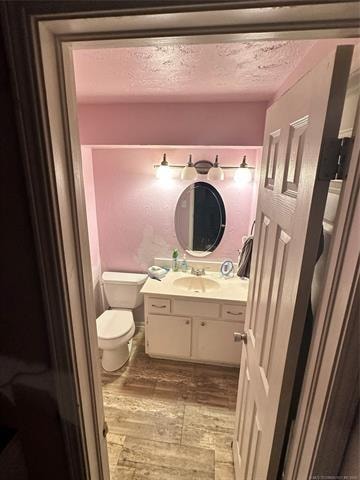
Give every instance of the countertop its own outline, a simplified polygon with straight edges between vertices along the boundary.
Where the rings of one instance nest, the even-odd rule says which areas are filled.
[[[237,276],[225,280],[218,272],[208,272],[203,276],[197,277],[188,273],[169,271],[166,276],[159,281],[154,279],[148,278],[141,290],[142,294],[173,296],[190,299],[200,299],[246,303],[247,301],[249,280],[245,279],[241,279]],[[181,289],[174,284],[174,280],[186,277],[194,278],[201,283],[201,279],[209,279],[218,282],[220,288],[207,291],[194,291]]]

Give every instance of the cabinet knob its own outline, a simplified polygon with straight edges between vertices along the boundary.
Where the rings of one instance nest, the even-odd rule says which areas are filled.
[[[201,323],[201,326],[205,326],[206,324],[203,320]]]
[[[188,325],[190,324],[190,320],[186,320],[185,324],[186,322],[186,325]]]
[[[247,342],[247,334],[245,333],[234,332],[234,342],[238,342],[242,341],[245,345]]]

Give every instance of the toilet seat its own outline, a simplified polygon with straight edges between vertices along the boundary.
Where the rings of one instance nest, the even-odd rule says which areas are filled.
[[[98,317],[96,321],[97,325],[97,334],[99,339],[106,340],[112,340],[121,337],[125,336],[134,326],[134,322],[133,315],[131,310],[126,310],[110,309],[112,310],[107,310]]]

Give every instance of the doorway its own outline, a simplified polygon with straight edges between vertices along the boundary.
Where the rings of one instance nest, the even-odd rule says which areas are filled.
[[[195,371],[195,378],[197,378],[197,381],[195,381],[196,386],[194,387],[192,392],[190,392],[191,389],[189,383],[186,386],[186,381],[184,381],[184,386],[183,394],[184,392],[183,402],[185,405],[184,417],[183,422],[183,431],[185,428],[185,433],[182,435],[180,440],[170,437],[168,437],[172,439],[168,442],[172,445],[173,449],[176,449],[175,445],[179,442],[182,447],[190,447],[188,446],[197,447],[207,447],[204,449],[209,451],[208,452],[214,450],[215,454],[215,458],[219,456],[218,451],[219,445],[213,449],[210,447],[215,446],[218,436],[213,432],[208,430],[205,424],[200,423],[195,425],[195,430],[197,433],[202,432],[202,433],[207,432],[208,441],[204,443],[199,439],[196,444],[188,439],[187,434],[187,428],[186,424],[188,416],[188,410],[192,408],[186,404],[198,404],[200,400],[195,400],[193,396],[191,399],[193,392],[199,398],[203,392],[199,383],[199,375]],[[119,433],[129,432],[125,441],[125,448],[119,439],[114,441],[110,443],[110,447],[113,453],[112,458],[115,458],[116,467],[120,472],[120,470],[129,469],[130,473],[134,469],[149,469],[149,464],[154,461],[154,462],[158,462],[158,460],[154,460],[149,454],[145,454],[145,458],[147,455],[147,460],[136,461],[136,456],[135,451],[138,446],[138,442],[134,439],[138,438],[142,438],[142,434],[136,434],[129,430],[122,429],[118,422],[115,430]],[[153,395],[152,386],[159,394],[159,386],[161,383],[161,376],[166,377],[169,377],[164,371],[160,376],[156,377],[156,375],[151,376],[149,372],[147,374],[149,378],[146,382],[144,377],[141,381],[141,374],[134,378],[131,375],[127,376],[127,374],[120,376],[120,382],[117,382],[116,376],[120,374],[119,373],[112,376],[107,376],[105,382],[106,384],[105,389],[108,405],[110,402],[113,409],[115,409],[111,413],[112,419],[108,421],[110,432],[111,434],[113,429],[112,425],[114,424],[114,418],[116,418],[116,407],[118,410],[118,414],[119,418],[125,417],[127,415],[124,413],[120,414],[121,409],[119,405],[120,401],[119,397],[117,406],[113,396],[113,392],[111,391],[113,386],[117,385],[118,393],[119,395],[129,389],[129,385],[133,382],[140,382],[143,384],[147,383],[148,389],[146,393],[144,389],[144,396],[149,397]],[[107,162],[107,157],[101,153],[101,149],[105,149],[105,145],[101,147],[96,147],[95,159],[97,163],[95,169],[95,175],[97,174],[101,175],[101,167],[104,166],[104,162]],[[144,443],[148,442],[147,449],[157,452],[157,449],[161,449],[161,442],[161,441],[165,439],[160,436],[155,438],[160,441],[159,443],[152,443],[152,439],[148,438],[144,438]],[[215,472],[222,468],[230,478],[231,463],[218,461],[219,462],[215,462]],[[275,49],[283,47],[285,42],[278,44],[271,43],[267,44],[262,42],[260,43],[262,50],[268,52],[272,50],[270,49]],[[169,368],[169,364],[160,361],[160,363],[150,362],[150,365],[154,364],[152,367],[150,366],[150,370],[161,370],[161,364],[165,370]],[[124,153],[119,150],[119,152],[113,150],[111,155],[115,157],[119,156],[119,162],[122,155],[127,158],[127,162],[131,162],[131,157],[128,152]],[[110,192],[111,187],[112,186],[108,185],[105,196],[100,193],[100,198],[105,197],[99,202],[103,202],[105,205],[109,205],[108,195],[112,196]],[[139,338],[139,342],[137,346],[138,347],[137,351],[138,355],[144,353],[144,344],[143,339]],[[197,471],[189,459],[189,463],[195,475],[202,475],[208,473],[201,470]],[[235,52],[238,45],[231,43],[230,45],[226,45],[235,57]],[[179,371],[181,370],[185,370],[188,368],[180,364],[173,364],[174,370],[176,367]],[[121,188],[117,187],[116,190],[119,201],[121,204],[122,200]],[[121,218],[115,218],[110,222],[111,226],[118,223],[121,224]],[[201,382],[209,383],[211,376],[205,374]],[[175,389],[173,384],[171,387],[171,381],[168,384],[170,390],[174,390],[175,396],[181,393]],[[168,465],[164,458],[164,466],[170,470],[176,464],[171,465],[171,460]],[[144,71],[135,76],[137,77],[146,78],[146,68]],[[227,448],[229,450],[230,441],[229,439],[231,436],[230,432],[226,432],[227,434]],[[125,203],[123,206],[125,210],[131,210],[132,206]],[[203,403],[202,407],[207,404],[207,401],[210,401],[211,406],[211,399],[203,398],[202,403]],[[220,383],[222,382],[217,381],[217,388],[219,394],[222,390]],[[188,373],[187,378],[188,383],[190,377],[194,378],[194,373]],[[86,51],[86,55],[90,58],[91,54],[91,50],[88,48]],[[136,357],[138,358],[134,358],[134,365],[139,364],[139,356]],[[161,49],[163,55],[167,58],[164,52],[166,52],[166,47],[162,46]],[[208,52],[211,52],[212,45],[208,43],[207,48]],[[271,69],[267,69],[267,74],[270,78],[272,74]],[[296,42],[294,42],[293,47],[293,56],[296,49]],[[156,62],[153,58],[152,63],[153,67],[156,68]],[[127,114],[131,113],[131,109],[127,105]],[[217,66],[216,62],[213,62],[213,67],[216,71]],[[117,162],[116,166],[117,170],[122,168]],[[148,212],[148,217],[151,223],[151,212]],[[118,122],[120,125],[123,123],[120,116]],[[149,422],[152,423],[151,416],[150,414],[148,417]],[[224,449],[226,449],[226,445],[224,444],[219,447]],[[167,152],[169,158],[173,158],[171,153]],[[111,471],[114,471],[114,465],[110,465]],[[96,64],[96,60],[95,59],[92,63],[94,68]],[[123,382],[124,382],[122,389],[118,385]],[[163,465],[157,465],[157,469],[158,468],[162,469]],[[141,47],[137,47],[135,50],[141,51]],[[154,385],[152,385],[151,381],[151,377],[153,377]],[[103,62],[102,66],[105,71],[106,69],[105,65]],[[247,223],[250,224],[254,220],[250,219]],[[261,64],[256,66],[258,67],[256,68],[265,66]],[[138,123],[139,129],[141,129],[140,122],[139,120]],[[168,197],[170,194],[168,189],[166,193]],[[114,62],[111,62],[112,68],[114,68]],[[223,122],[226,122],[226,118],[223,116]],[[105,223],[101,222],[102,228],[104,228],[104,224]],[[214,373],[213,381],[217,377]],[[170,412],[172,407],[168,405],[169,410]],[[201,413],[199,410],[199,418],[201,418]],[[212,462],[208,460],[207,464],[211,464]],[[288,87],[283,87],[284,92]],[[160,197],[161,192],[158,190],[158,194]],[[238,236],[243,236],[239,231]],[[125,60],[125,62],[129,68],[129,64]],[[195,416],[191,420],[195,422]],[[136,86],[134,86],[135,93],[136,95]],[[121,66],[121,59],[119,59],[119,63]],[[304,125],[301,125],[302,129],[304,130]],[[104,54],[100,54],[104,57],[107,56]],[[225,424],[222,427],[226,430]],[[103,84],[103,82],[98,82],[98,84]],[[190,146],[187,148],[192,148],[195,146]],[[105,190],[103,185],[101,190]],[[210,415],[209,411],[207,411],[207,415]],[[221,428],[221,424],[216,427]],[[117,438],[113,435],[113,440]],[[178,401],[178,405],[180,408],[179,399]],[[249,42],[246,47],[249,48]],[[293,166],[294,170],[298,168]],[[130,256],[131,255],[132,251],[129,251]],[[171,77],[170,71],[168,76]],[[114,149],[115,145],[110,148]],[[298,175],[298,173],[295,173],[294,176]],[[214,49],[219,46],[217,44]],[[259,46],[259,41],[256,45]],[[108,266],[110,261],[107,261]],[[245,389],[242,386],[241,390]],[[242,428],[243,429],[245,428],[244,424]],[[200,449],[198,453],[200,456]],[[178,454],[181,455],[179,450]],[[116,175],[114,170],[114,176]],[[140,194],[138,198],[141,198]],[[203,250],[200,247],[199,250]],[[96,111],[95,107],[93,110]],[[124,223],[127,224],[126,220]],[[123,54],[126,56],[126,53]],[[138,218],[138,215],[135,216]],[[126,401],[123,402],[126,404]],[[146,51],[146,47],[144,50]],[[125,91],[127,90],[125,87]],[[294,179],[294,183],[296,183]],[[287,228],[289,229],[289,225]],[[131,367],[129,370],[131,371]],[[150,411],[150,407],[148,410]],[[135,389],[136,391],[136,384]],[[165,419],[165,413],[164,416]]]
[[[87,302],[91,305],[91,296],[89,290],[88,292],[89,285],[86,284],[86,281],[84,286],[84,284],[83,283],[81,288],[83,296],[85,292],[85,298],[87,298]],[[75,194],[75,199],[73,195],[69,195],[67,201],[66,198],[67,196],[65,191],[65,195],[63,199],[65,203],[63,204],[66,205],[66,204],[70,207],[68,200],[71,199],[74,201],[76,199],[76,201],[81,203],[81,198],[76,198]],[[77,306],[76,300],[75,296],[76,297],[78,290],[74,290],[72,300],[73,300],[73,304],[71,305],[71,297],[70,300],[70,305],[74,308]],[[80,238],[76,238],[76,234],[74,239],[70,239],[70,245],[73,241],[73,245],[74,245],[78,244],[79,240],[81,240],[81,235],[83,235],[84,235],[84,233],[85,232],[81,233],[80,231]],[[79,265],[76,259],[76,257],[72,258],[73,265],[76,265],[76,271],[79,271],[80,266]],[[89,351],[89,344],[88,346],[84,345],[83,350],[85,354],[85,359],[86,357],[86,352]],[[91,386],[91,378],[89,379],[85,374],[85,379],[87,377],[90,387],[93,389],[93,394],[94,392],[93,386],[92,388]],[[89,272],[85,273],[83,271],[83,276],[84,274],[85,278],[89,279]],[[68,106],[70,117],[74,113],[70,111],[71,109],[71,105],[70,107],[68,103],[67,108]],[[84,219],[85,218],[77,218],[77,222],[78,221],[80,220],[80,224]],[[55,108],[54,109],[55,111],[58,105],[54,104],[51,106]],[[83,240],[86,245],[85,236],[82,237]],[[95,339],[94,331],[92,334],[93,340]],[[63,221],[67,220],[66,219],[66,214],[65,217],[63,215]],[[84,311],[84,306],[86,305],[86,301],[84,305],[83,303],[83,313],[86,309]],[[81,315],[79,315],[79,319],[83,317],[83,314]],[[48,91],[48,95],[52,96],[51,95],[51,92]],[[60,213],[64,215],[64,210]],[[88,335],[85,335],[85,338],[88,338]],[[69,231],[69,232],[72,231],[71,227]],[[83,378],[79,381],[83,381],[84,376]],[[81,353],[81,349],[77,351],[79,352],[80,351]],[[92,310],[92,307],[90,307],[90,310]],[[93,352],[93,355],[95,355],[95,352]],[[95,400],[95,397],[93,397],[93,400]],[[47,100],[49,101],[50,96]],[[86,373],[86,367],[85,369],[85,373]],[[48,46],[50,45],[50,47],[51,47],[50,43]],[[77,168],[79,167],[75,167],[75,169]],[[68,260],[69,262],[69,258],[68,256]],[[91,335],[90,333],[90,337],[91,339]],[[91,349],[90,347],[90,351],[91,353]],[[50,89],[49,85],[48,86]],[[79,217],[81,216],[80,214]],[[91,399],[91,394],[90,397]]]

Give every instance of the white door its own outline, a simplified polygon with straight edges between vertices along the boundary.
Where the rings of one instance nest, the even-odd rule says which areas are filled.
[[[236,476],[236,480],[276,480],[297,360],[308,303],[311,282],[317,251],[329,182],[330,172],[337,163],[333,139],[337,139],[353,47],[341,47],[305,76],[270,107],[267,113],[256,219],[256,227],[249,296],[245,325],[246,341],[242,353],[233,451]]]
[[[152,355],[160,355],[190,358],[191,352],[191,319],[188,317],[179,317],[164,315],[154,315],[150,314],[147,316],[146,327],[147,341],[146,352]]]

